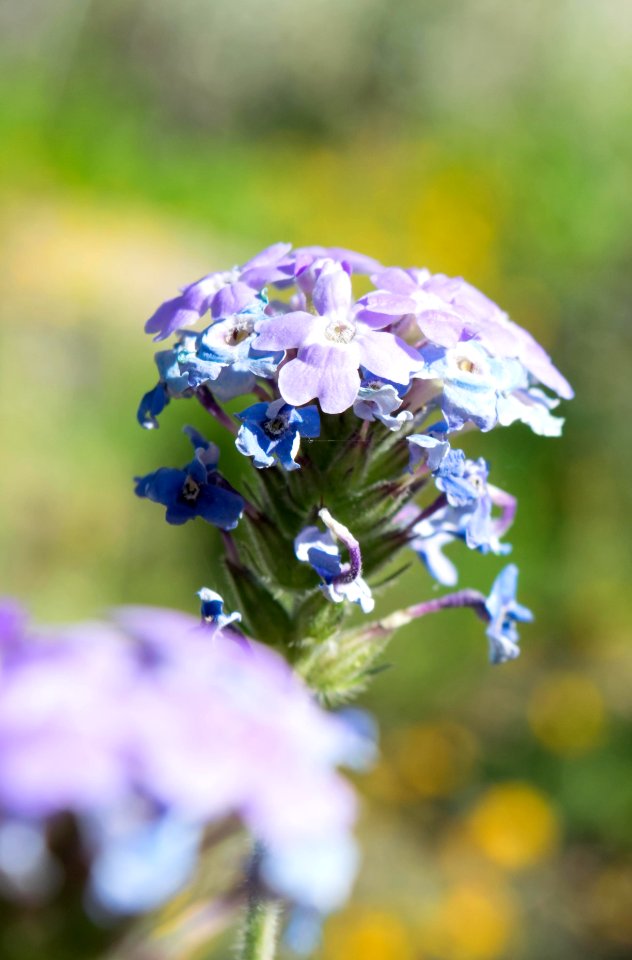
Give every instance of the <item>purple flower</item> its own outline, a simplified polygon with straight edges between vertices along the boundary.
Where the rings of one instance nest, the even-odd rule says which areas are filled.
[[[148,499],[166,506],[166,521],[171,524],[180,525],[198,516],[213,525],[225,530],[234,529],[243,513],[244,500],[216,470],[220,452],[215,445],[207,441],[190,426],[184,430],[192,442],[195,452],[193,460],[182,469],[162,468],[143,477],[135,478],[137,496]]]
[[[458,342],[464,329],[464,320],[454,308],[439,296],[425,289],[424,284],[432,277],[427,270],[390,268],[376,275],[373,279],[379,289],[368,294],[362,300],[365,311],[362,316],[376,320],[381,319],[389,323],[397,323],[404,329],[414,323],[426,339],[437,345],[448,347],[452,346]]]
[[[462,451],[443,450],[440,454],[438,445],[429,447],[430,455],[435,457],[432,475],[442,495],[412,528],[414,536],[410,544],[427,567],[432,576],[445,586],[453,586],[458,580],[456,568],[443,553],[443,548],[458,538],[464,541],[468,547],[484,553],[506,554],[512,547],[499,541],[514,520],[517,500],[509,494],[487,483],[488,470],[486,462],[482,458],[477,461],[466,459]],[[500,508],[500,516],[495,517],[492,512],[494,506]]]
[[[504,359],[517,359],[533,377],[565,399],[573,398],[573,389],[554,366],[544,350],[529,333],[515,323],[492,301],[473,286],[460,278],[450,278],[441,274],[432,275],[426,270],[403,270],[392,268],[374,277],[374,283],[381,289],[364,298],[366,309],[376,315],[390,316],[391,320],[412,315],[424,336],[431,342],[444,347],[454,346],[457,341],[474,338],[486,348],[491,356]]]
[[[154,340],[165,339],[177,330],[195,323],[210,309],[215,318],[229,316],[242,310],[253,298],[253,291],[259,292],[267,283],[284,279],[286,275],[278,267],[286,259],[292,244],[278,243],[267,248],[240,267],[227,271],[212,273],[183,288],[180,295],[164,302],[145,324],[145,332],[155,334]]]
[[[237,449],[246,456],[252,457],[255,467],[260,469],[272,466],[276,457],[285,470],[296,470],[301,466],[294,460],[298,453],[301,436],[312,439],[320,435],[320,420],[317,408],[313,406],[297,409],[288,405],[282,398],[269,403],[256,403],[236,416],[243,421],[235,442]]]
[[[27,631],[13,607],[0,605],[0,649],[11,649],[0,674],[0,825],[26,823],[43,834],[48,818],[65,811],[76,816],[91,870],[91,896],[109,911],[132,913],[158,905],[186,881],[194,868],[199,840],[207,823],[237,815],[266,849],[261,872],[277,893],[322,912],[339,905],[347,893],[355,867],[355,851],[350,832],[356,811],[351,787],[337,774],[336,766],[366,756],[365,740],[342,718],[323,712],[280,656],[252,641],[243,649],[218,630],[212,633],[196,619],[173,611],[137,607],[118,610],[114,627],[91,623],[51,631]],[[314,870],[305,852],[318,850],[325,864]]]
[[[350,407],[357,397],[361,382],[358,370],[362,365],[378,376],[407,386],[412,371],[419,366],[418,354],[393,334],[375,330],[358,318],[358,306],[353,304],[350,277],[340,265],[328,260],[323,266],[313,289],[313,304],[318,314],[297,311],[260,322],[258,326],[259,336],[255,346],[262,350],[279,350],[298,349],[298,356],[283,365],[279,372],[279,390],[287,403],[297,407],[317,397],[325,413],[341,413]]]

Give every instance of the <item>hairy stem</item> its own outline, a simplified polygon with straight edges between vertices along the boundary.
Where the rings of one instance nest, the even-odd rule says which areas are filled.
[[[261,855],[260,847],[256,846],[251,863],[247,882],[248,894],[248,902],[241,935],[241,944],[238,954],[239,960],[274,960],[278,943],[279,923],[281,911],[280,901],[263,896],[258,882],[258,872]]]

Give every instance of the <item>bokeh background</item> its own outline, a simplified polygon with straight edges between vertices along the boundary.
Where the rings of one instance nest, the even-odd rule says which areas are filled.
[[[194,589],[212,579],[217,543],[202,523],[169,529],[155,506],[133,499],[131,476],[182,460],[187,446],[179,427],[190,420],[202,427],[201,412],[172,404],[159,432],[143,433],[133,420],[138,397],[156,380],[143,321],[178,285],[245,259],[273,240],[355,247],[385,261],[463,275],[491,295],[539,338],[577,389],[562,440],[537,439],[521,426],[476,439],[474,448],[491,460],[494,482],[520,496],[513,557],[522,569],[521,598],[538,616],[523,632],[523,655],[517,663],[490,669],[479,624],[464,611],[448,613],[404,631],[388,650],[386,669],[363,699],[381,723],[383,759],[362,782],[364,864],[352,904],[328,923],[320,956],[326,960],[541,960],[622,960],[632,955],[632,698],[630,477],[632,244],[632,7],[627,0],[534,0],[523,4],[478,0],[23,0],[0,7],[0,196],[4,213],[0,230],[0,584],[48,621],[94,615],[119,602],[155,602],[194,609]],[[487,590],[501,563],[460,553],[461,583]],[[428,597],[434,588],[416,563],[383,605]],[[223,437],[227,475],[237,478],[240,464]]]

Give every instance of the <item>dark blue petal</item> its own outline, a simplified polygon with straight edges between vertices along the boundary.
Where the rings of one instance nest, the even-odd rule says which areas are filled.
[[[162,383],[158,383],[154,388],[146,393],[142,398],[137,411],[137,419],[141,426],[146,429],[155,429],[159,427],[157,418],[169,402],[169,398]]]
[[[311,439],[319,437],[320,433],[320,419],[317,407],[314,405],[302,408],[296,411],[300,417],[298,429],[302,436]]]
[[[172,468],[161,468],[154,472],[142,477],[135,478],[135,492],[139,497],[149,499],[167,506],[178,496],[181,491],[187,475],[186,471]]]
[[[241,496],[233,491],[209,484],[202,489],[196,503],[196,513],[206,521],[224,530],[235,529],[244,510],[244,502]]]
[[[243,421],[253,421],[257,423],[261,423],[267,419],[267,412],[269,404],[266,402],[259,402],[250,406],[241,412],[235,415],[239,419]]]

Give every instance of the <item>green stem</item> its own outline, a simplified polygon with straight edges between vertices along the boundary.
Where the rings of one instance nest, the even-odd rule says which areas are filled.
[[[256,847],[252,860],[248,880],[248,904],[243,927],[239,960],[274,960],[278,941],[279,923],[281,912],[281,905],[279,901],[262,896],[257,877],[261,853],[260,848]]]
[[[280,914],[280,905],[278,901],[262,899],[253,895],[249,900],[242,935],[242,944],[239,956],[240,960],[274,960],[277,945]]]

